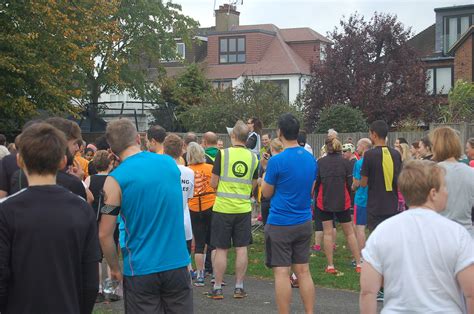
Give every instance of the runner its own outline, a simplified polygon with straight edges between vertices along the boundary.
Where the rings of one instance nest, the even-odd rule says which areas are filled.
[[[153,313],[164,312],[189,313],[193,312],[191,280],[187,267],[190,261],[186,246],[185,232],[183,225],[182,191],[180,181],[180,172],[174,160],[170,156],[140,151],[141,140],[133,123],[127,119],[120,119],[108,123],[106,134],[111,150],[122,163],[107,177],[104,187],[104,206],[101,210],[102,215],[99,230],[101,244],[104,255],[111,269],[111,279],[119,281],[123,280],[113,236],[116,225],[117,215],[121,216],[125,233],[121,237],[123,261],[124,273],[124,304],[126,313]]]
[[[361,276],[360,313],[377,314],[376,294],[380,286],[384,285],[386,294],[382,313],[474,313],[474,243],[465,228],[439,215],[445,207],[448,198],[443,169],[431,161],[410,161],[404,167],[398,181],[401,191],[410,205],[410,209],[381,223],[370,236],[363,252],[364,262]]]
[[[412,159],[420,159],[419,152],[419,141],[415,142],[413,142],[410,147],[410,151]]]
[[[356,234],[359,250],[361,250],[365,247],[365,243],[366,239],[365,230],[367,223],[367,205],[368,191],[367,187],[360,187],[361,173],[361,169],[363,164],[365,151],[366,152],[372,148],[372,144],[370,139],[366,138],[363,138],[358,141],[357,146],[357,151],[362,158],[356,162],[353,169],[353,177],[352,190],[355,191],[354,204],[354,223],[356,227]]]
[[[270,153],[265,152],[262,157],[260,164],[258,184],[261,187],[263,183],[263,178],[265,174],[268,162],[270,158],[277,155],[283,151],[284,149],[282,142],[278,139],[272,139],[269,145]],[[260,200],[261,204],[261,209],[262,221],[263,225],[266,225],[269,213],[270,207],[270,198],[267,198],[262,195]]]
[[[284,151],[269,160],[267,169],[262,186],[262,193],[264,197],[271,198],[270,212],[265,230],[265,244],[266,266],[272,268],[275,279],[275,298],[280,313],[289,313],[291,301],[291,286],[289,281],[290,267],[294,270],[298,279],[300,293],[306,313],[313,313],[315,298],[315,292],[314,285],[309,268],[309,249],[312,237],[311,210],[311,197],[317,171],[317,161],[304,148],[300,147],[297,141],[299,130],[299,122],[292,114],[284,114],[279,118],[277,134],[284,146]]]
[[[469,160],[469,165],[472,167],[474,167],[474,137],[467,140],[466,147],[465,151],[466,155]]]
[[[77,141],[78,148],[79,148],[75,155],[74,156],[74,160],[78,167],[79,166],[83,173],[83,177],[79,179],[83,180],[89,176],[88,169],[89,161],[85,158],[83,156],[86,144],[82,139]]]
[[[162,127],[158,125],[154,125],[147,130],[145,141],[146,139],[146,145],[149,151],[152,152],[159,154],[163,154],[163,143],[165,139],[166,135],[166,130]]]
[[[217,147],[220,151],[221,150],[225,148],[224,146],[224,143],[222,139],[218,139],[217,143]]]
[[[426,136],[419,141],[419,147],[418,151],[419,155],[422,160],[432,160],[433,154],[431,150],[432,148],[432,144],[428,136]]]
[[[93,163],[95,164],[95,169],[97,169],[98,173],[90,176],[85,179],[85,185],[90,190],[94,197],[94,201],[92,205],[97,222],[99,223],[100,219],[100,208],[104,205],[103,194],[102,190],[106,179],[113,167],[113,162],[109,157],[109,152],[102,150],[96,153]],[[96,300],[96,304],[105,301],[117,301],[121,299],[117,294],[107,294],[103,293],[104,283],[103,279],[104,275],[109,273],[108,268],[105,261],[101,261],[99,265],[99,289]],[[115,238],[116,246],[118,245],[118,229],[116,229],[114,237]]]
[[[461,156],[462,146],[461,141],[455,130],[449,127],[440,127],[433,130],[430,135],[433,145],[433,160],[439,162],[439,166],[443,167],[446,173],[445,177],[446,185],[448,192],[448,199],[445,210],[440,213],[443,216],[458,223],[466,228],[474,239],[474,229],[472,225],[472,209],[474,206],[474,170],[467,165],[458,161]]]
[[[262,122],[258,119],[258,118],[255,117],[248,119],[247,126],[249,129],[249,133],[248,138],[246,142],[246,147],[250,149],[252,152],[258,156],[260,151],[261,145],[261,141],[260,136],[263,126]]]
[[[179,163],[181,158],[182,158],[181,154],[183,149],[183,141],[178,135],[174,134],[169,134],[165,139],[163,144],[164,148],[164,153],[172,157],[176,162],[180,171],[181,175],[181,181],[183,205],[185,235],[186,239],[188,252],[189,256],[191,256],[193,235],[191,223],[190,213],[188,205],[188,200],[192,198],[194,193],[194,181],[195,179],[193,170]],[[192,269],[191,264],[189,264],[188,269],[191,273]]]
[[[207,132],[203,135],[201,143],[202,146],[205,150],[205,154],[206,162],[209,164],[213,165],[214,163],[215,158],[219,149],[217,148],[217,144],[218,138],[216,134],[212,132]]]
[[[367,225],[369,230],[372,231],[381,223],[385,220],[399,213],[398,208],[398,190],[397,181],[402,165],[400,154],[395,150],[386,146],[386,140],[389,128],[386,122],[381,120],[376,120],[370,125],[369,130],[370,139],[375,147],[364,154],[364,161],[362,165],[360,187],[368,187],[367,212]],[[377,296],[377,300],[383,301],[383,287]]]
[[[352,182],[352,170],[350,162],[342,157],[341,153],[342,147],[341,142],[337,139],[328,139],[325,144],[327,151],[327,155],[318,161],[318,174],[315,187],[317,192],[316,214],[323,224],[324,240],[324,249],[328,263],[325,272],[331,274],[337,274],[337,270],[334,266],[333,257],[333,216],[335,215],[343,230],[348,244],[356,263],[355,272],[360,273],[360,255],[350,213],[351,203],[350,193]]]
[[[402,137],[398,138],[397,138],[394,144],[394,148],[396,149],[400,147],[401,144],[407,144],[408,146],[408,143],[406,139]]]
[[[313,155],[313,150],[311,146],[307,143],[307,136],[305,131],[300,131],[298,135],[298,139],[297,140],[298,144],[302,147],[312,155]]]
[[[209,295],[210,299],[223,299],[222,282],[227,264],[227,253],[232,244],[236,251],[236,283],[234,291],[234,298],[243,298],[247,296],[243,282],[248,262],[247,247],[251,242],[251,209],[250,194],[257,184],[258,172],[258,161],[256,155],[244,147],[250,130],[242,121],[238,121],[231,132],[232,147],[218,152],[212,172],[211,186],[217,190],[217,195],[213,210],[211,237],[211,243],[216,249],[216,253],[214,266],[215,280],[214,286]]]
[[[98,285],[98,271],[97,264],[100,258],[96,221],[91,208],[84,200],[60,186],[56,185],[56,172],[64,167],[66,162],[65,152],[67,148],[67,142],[64,134],[47,123],[37,123],[24,130],[19,140],[19,163],[29,182],[29,187],[5,199],[0,205],[0,313],[91,313],[97,293]]]
[[[270,133],[264,133],[266,134],[262,134],[261,138],[262,146],[259,153],[259,156],[263,156],[263,154],[268,152],[270,149],[271,135]]]
[[[335,130],[331,128],[330,130],[329,128],[327,135],[327,139],[329,139],[331,140],[335,138],[338,138],[338,132]],[[326,145],[323,145],[320,150],[320,158],[321,158],[327,155]]]
[[[201,287],[205,285],[204,260],[205,252],[207,252],[213,261],[215,257],[215,250],[206,250],[210,243],[212,210],[215,200],[215,190],[210,186],[210,182],[213,166],[205,162],[206,160],[204,150],[201,146],[196,143],[189,143],[187,151],[187,161],[190,169],[194,171],[195,181],[193,198],[189,200],[189,206],[195,244],[195,253],[194,257],[197,271],[197,277],[194,286]]]

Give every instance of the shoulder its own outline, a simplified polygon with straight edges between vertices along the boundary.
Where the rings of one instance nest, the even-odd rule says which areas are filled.
[[[9,206],[10,204],[14,204],[19,201],[21,201],[20,202],[26,198],[28,198],[29,192],[28,193],[28,188],[25,188],[11,195],[4,198],[0,199],[0,205],[1,203],[2,207]]]

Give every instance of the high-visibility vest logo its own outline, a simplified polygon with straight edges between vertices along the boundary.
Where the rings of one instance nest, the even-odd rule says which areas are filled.
[[[234,163],[232,167],[232,171],[235,177],[241,178],[245,176],[246,175],[248,171],[248,167],[247,164],[241,161],[238,161]]]

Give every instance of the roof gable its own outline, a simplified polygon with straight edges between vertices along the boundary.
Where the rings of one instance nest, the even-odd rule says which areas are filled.
[[[456,41],[452,48],[449,49],[448,53],[451,53],[456,51],[470,35],[474,33],[474,25],[471,25],[469,29]]]

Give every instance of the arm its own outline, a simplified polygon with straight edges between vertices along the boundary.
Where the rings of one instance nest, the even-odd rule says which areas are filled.
[[[85,187],[86,194],[87,198],[87,202],[90,204],[92,204],[94,201],[94,197],[92,193],[89,188],[87,188]]]
[[[117,217],[119,213],[119,209],[121,204],[121,190],[117,181],[112,176],[108,176],[105,182],[103,190],[104,192],[104,205],[101,209],[102,214],[99,229],[99,238],[103,253],[111,269],[111,278],[121,281],[122,279],[122,275],[120,270],[118,257],[113,237],[116,225]]]
[[[360,281],[361,290],[360,295],[360,313],[367,314],[373,314],[377,313],[377,303],[376,299],[377,293],[382,285],[383,281],[382,275],[377,272],[367,261],[362,264],[362,269]]]
[[[214,174],[212,174],[211,177],[210,185],[213,189],[217,190],[218,185],[219,181],[219,176]]]
[[[274,186],[270,184],[265,181],[265,174],[262,178],[263,180],[262,184],[262,188],[261,192],[264,197],[268,199],[269,199],[273,196],[274,192]]]
[[[1,211],[0,212],[0,312],[3,313],[5,312],[8,296],[8,283],[11,275],[10,264],[11,241],[11,237],[7,221],[5,214],[0,206]]]
[[[457,280],[462,290],[465,297],[467,308],[467,313],[474,313],[474,263],[461,271],[457,275]]]
[[[90,179],[91,181],[90,176],[88,176],[84,181],[85,186],[88,188],[90,187]]]
[[[368,184],[368,177],[366,176],[362,176],[360,181],[359,184],[360,187],[366,187]]]
[[[360,185],[360,181],[356,179],[353,176],[352,189],[354,191],[358,190],[357,189]]]

